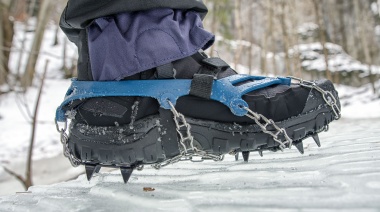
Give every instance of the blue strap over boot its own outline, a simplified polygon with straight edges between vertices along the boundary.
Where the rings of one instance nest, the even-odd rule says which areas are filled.
[[[169,102],[175,105],[178,98],[190,94],[192,80],[177,79],[163,80],[137,80],[115,81],[80,81],[73,79],[72,83],[66,94],[65,98],[61,105],[56,109],[56,122],[66,122],[66,117],[64,107],[73,101],[96,97],[125,96],[132,96],[151,97],[157,99],[163,109],[171,109]],[[243,108],[249,106],[242,98],[243,95],[255,90],[258,90],[273,85],[290,85],[292,79],[283,77],[277,77],[273,78],[269,77],[244,75],[234,75],[228,77],[212,81],[212,87],[210,99],[220,102],[230,108],[231,112],[237,116],[244,116],[248,112]],[[241,85],[236,84],[247,82]]]

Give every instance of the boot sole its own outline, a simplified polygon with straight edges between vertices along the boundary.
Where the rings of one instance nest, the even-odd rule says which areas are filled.
[[[137,121],[131,125],[124,126],[102,127],[90,126],[82,124],[71,124],[69,140],[69,148],[75,157],[81,160],[83,164],[89,164],[116,167],[133,167],[141,165],[158,163],[170,159],[165,156],[174,154],[165,152],[162,145],[161,136],[166,133],[162,129],[158,115],[153,115]],[[277,151],[280,145],[269,135],[265,133],[256,125],[249,125],[243,126],[238,124],[224,123],[189,118],[185,118],[191,126],[191,132],[194,137],[194,144],[195,146],[215,155],[220,155],[233,152],[243,152],[260,151],[260,155],[263,150]],[[325,130],[329,123],[334,120],[334,116],[331,110],[325,105],[315,110],[300,115],[277,123],[278,126],[286,129],[288,135],[294,142],[294,144],[298,144],[308,137]]]

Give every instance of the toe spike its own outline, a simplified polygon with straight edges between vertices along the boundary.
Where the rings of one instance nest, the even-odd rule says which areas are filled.
[[[316,133],[312,135],[312,137],[319,148],[320,146],[321,148],[321,145],[318,134]]]
[[[98,164],[95,169],[95,173],[99,173],[101,168],[100,164],[99,166]]]
[[[244,161],[244,162],[248,162],[250,152],[248,151],[243,151],[242,153]]]
[[[88,181],[90,181],[97,168],[97,166],[95,165],[85,165],[85,170]]]
[[[260,150],[258,151],[260,156],[263,157],[263,152],[264,151]]]
[[[127,183],[133,171],[133,168],[129,167],[121,167],[120,169],[123,179],[124,183]]]
[[[239,152],[236,152],[235,155],[235,161],[238,161],[239,159]]]
[[[302,154],[304,154],[304,149],[302,141],[293,143],[294,145],[295,147],[296,145],[297,150]]]

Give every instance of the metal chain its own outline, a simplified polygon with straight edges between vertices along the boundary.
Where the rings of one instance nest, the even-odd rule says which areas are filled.
[[[68,135],[66,134],[67,126],[67,121],[64,122],[64,127],[62,128],[60,128],[58,122],[56,122],[56,128],[57,130],[60,134],[60,140],[63,145],[63,153],[65,157],[69,159],[70,162],[73,167],[77,167],[82,164],[82,161],[74,156],[71,152],[68,146]],[[139,165],[135,166],[136,170],[141,171],[144,169],[144,165]]]
[[[273,120],[267,118],[260,114],[254,112],[248,108],[244,107],[248,113],[246,116],[254,120],[256,124],[260,127],[263,132],[268,134],[272,136],[275,141],[280,144],[280,149],[283,150],[287,144],[290,149],[293,141],[287,134],[284,128],[281,128],[276,125]],[[341,112],[337,104],[337,100],[331,92],[326,91],[321,88],[314,82],[304,80],[300,78],[292,77],[288,77],[294,80],[299,81],[299,85],[313,89],[314,89],[321,93],[324,100],[331,108],[335,116],[335,119],[338,120],[341,116]],[[267,126],[271,126],[275,128],[276,132],[269,131]],[[286,142],[283,142],[277,137],[282,134],[284,137]],[[324,130],[328,130],[328,126]]]
[[[77,167],[81,164],[81,160],[80,160],[73,155],[70,151],[69,147],[68,146],[68,135],[66,134],[67,126],[67,121],[64,122],[64,126],[62,129],[59,125],[57,121],[55,122],[57,131],[60,133],[60,140],[63,145],[63,150],[64,156],[68,158],[73,167]]]
[[[187,122],[183,114],[179,113],[175,108],[173,104],[169,101],[170,106],[173,114],[177,132],[180,137],[180,143],[183,149],[184,153],[188,153],[188,149],[189,148],[189,150],[195,150],[194,143],[194,139],[192,135],[191,134],[191,127]],[[186,132],[185,134],[180,131],[183,126],[186,130]],[[186,142],[189,143],[189,147],[188,146],[187,148]]]
[[[224,159],[224,155],[219,156],[217,155],[208,154],[207,152],[197,149],[194,145],[194,139],[190,132],[191,127],[190,126],[183,115],[175,110],[174,106],[170,103],[175,118],[174,119],[176,126],[176,130],[180,137],[181,154],[175,157],[156,164],[152,165],[154,168],[159,169],[166,166],[170,164],[176,163],[180,161],[184,161],[201,162],[205,160],[209,160],[220,161]],[[60,140],[63,145],[63,150],[64,156],[68,158],[73,167],[78,167],[82,162],[71,153],[68,144],[68,135],[66,134],[67,126],[67,121],[65,121],[63,127],[58,126],[60,125],[56,121],[56,128],[60,135]],[[186,130],[186,135],[179,130],[184,127]],[[142,170],[143,166],[137,168],[137,170]],[[193,158],[199,157],[201,158],[197,160]]]
[[[180,154],[173,158],[164,161],[160,163],[157,163],[152,165],[155,169],[159,169],[168,165],[176,163],[180,161],[202,162],[206,160],[222,161],[224,159],[224,155],[216,155],[210,154],[202,150],[201,150],[194,146],[194,138],[191,133],[191,126],[187,122],[183,114],[179,113],[175,108],[173,104],[168,100],[172,112],[174,116],[175,126],[176,124],[176,130],[180,138],[179,142],[180,148]],[[185,127],[185,134],[180,130]],[[194,159],[198,157],[200,159]]]
[[[314,89],[321,93],[324,100],[331,108],[335,116],[335,120],[337,120],[341,118],[341,111],[338,106],[337,103],[337,101],[333,94],[329,91],[325,91],[314,82],[309,81],[301,79],[302,78],[292,77],[288,77],[294,80],[299,82],[298,84],[301,86],[309,88]]]
[[[246,107],[243,108],[249,112],[245,115],[255,121],[256,124],[260,127],[263,132],[272,136],[273,140],[280,144],[279,145],[280,149],[283,150],[288,146],[290,149],[292,145],[292,140],[287,134],[285,129],[278,126],[275,123],[272,119],[269,119],[262,115],[255,112]],[[275,129],[275,132],[269,131],[268,127],[271,126]],[[283,143],[282,140],[278,137],[282,134],[285,139]]]

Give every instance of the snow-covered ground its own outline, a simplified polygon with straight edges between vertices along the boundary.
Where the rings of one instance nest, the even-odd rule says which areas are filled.
[[[75,180],[48,186],[39,186],[31,187],[28,193],[20,193],[12,196],[0,197],[0,211],[182,211],[273,211],[277,210],[294,211],[363,211],[379,211],[380,204],[380,119],[366,120],[343,120],[332,123],[329,132],[321,134],[322,147],[318,148],[311,138],[304,142],[305,154],[301,155],[294,149],[275,153],[265,152],[263,159],[257,155],[251,155],[251,159],[248,164],[241,161],[236,162],[231,155],[221,162],[208,162],[198,163],[184,162],[169,166],[157,171],[149,167],[140,172],[135,172],[127,185],[123,185],[121,176],[118,171],[96,174],[90,183],[83,175]],[[155,191],[144,191],[144,188],[148,188]]]
[[[380,118],[380,80],[376,84],[378,94],[374,94],[371,85],[368,84],[359,88],[356,88],[348,86],[340,85],[336,85],[336,89],[338,90],[342,107],[342,118],[361,119],[367,119]]]

